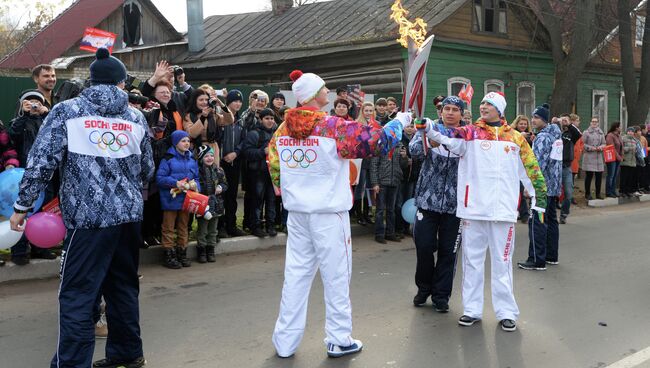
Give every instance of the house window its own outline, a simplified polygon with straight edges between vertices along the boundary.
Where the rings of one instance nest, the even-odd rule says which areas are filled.
[[[626,100],[624,92],[621,92],[620,101],[620,121],[622,126],[622,130],[624,133],[627,128],[628,124],[628,113],[626,104]]]
[[[457,96],[464,86],[465,87],[471,83],[469,79],[461,77],[452,77],[447,80],[447,86],[448,90],[447,95],[449,96],[454,95],[452,96]],[[471,110],[471,103],[466,107]]]
[[[507,9],[505,0],[474,0],[474,31],[497,33],[503,34],[507,33]]]
[[[503,92],[504,90],[504,85],[503,81],[494,79],[489,79],[491,80],[486,80],[484,83],[484,94],[486,94],[490,92]]]
[[[607,109],[608,95],[608,91],[604,90],[592,90],[592,116],[597,116],[600,122],[600,126],[603,131],[607,131]]]
[[[638,46],[642,46],[643,42],[643,38],[645,25],[645,16],[640,15],[636,15],[636,19],[635,38],[635,45]]]
[[[528,117],[532,117],[532,113],[535,107],[535,83],[525,81],[518,83],[517,88],[517,115],[523,115]]]

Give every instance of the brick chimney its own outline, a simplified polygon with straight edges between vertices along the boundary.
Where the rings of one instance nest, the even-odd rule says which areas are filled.
[[[293,4],[293,0],[271,0],[273,14],[277,16],[279,16],[283,14],[288,10],[292,8]]]

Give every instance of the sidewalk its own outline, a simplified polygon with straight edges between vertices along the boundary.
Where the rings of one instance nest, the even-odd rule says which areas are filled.
[[[10,262],[0,269],[0,283],[24,280],[43,279],[57,277],[60,266],[60,258],[53,260],[34,260],[27,266],[17,266]],[[276,237],[260,239],[254,236],[221,239],[216,250],[217,255],[262,250],[274,247],[284,246],[286,242],[286,234],[281,232]],[[587,203],[584,193],[584,179],[578,177],[574,184],[574,197],[577,202],[577,207],[587,210],[594,208],[650,201],[650,195],[632,198],[607,198],[603,200],[591,200]],[[163,256],[161,247],[153,247],[148,249],[142,249],[140,253],[140,264],[160,264]],[[353,223],[351,227],[353,237],[373,233],[373,226],[364,227]],[[195,242],[191,242],[188,247],[188,256],[194,259],[196,255]],[[243,208],[243,198],[238,198],[239,206],[238,214]]]
[[[5,266],[0,267],[0,283],[25,280],[44,279],[57,277],[60,269],[60,257],[54,260],[44,260],[40,259],[32,260],[29,265],[22,266],[18,266],[8,261]],[[276,237],[269,237],[261,239],[251,235],[233,238],[221,239],[216,248],[216,255],[263,250],[286,245],[287,234],[280,231]],[[163,248],[158,246],[140,250],[140,264],[161,264],[163,257]],[[359,236],[372,233],[375,227],[371,226],[362,226],[352,223],[351,228],[352,236]],[[192,241],[188,246],[188,257],[193,260],[196,258],[196,242]]]

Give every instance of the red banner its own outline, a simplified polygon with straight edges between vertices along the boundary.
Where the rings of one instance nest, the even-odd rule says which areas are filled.
[[[91,52],[96,52],[97,49],[103,47],[108,49],[112,53],[114,44],[116,39],[116,34],[98,29],[89,27],[85,29],[80,45],[80,49]]]

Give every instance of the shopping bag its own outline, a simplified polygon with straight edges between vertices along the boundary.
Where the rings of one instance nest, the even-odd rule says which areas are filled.
[[[607,145],[603,150],[603,152],[605,163],[610,163],[616,161],[616,155],[614,145]]]

